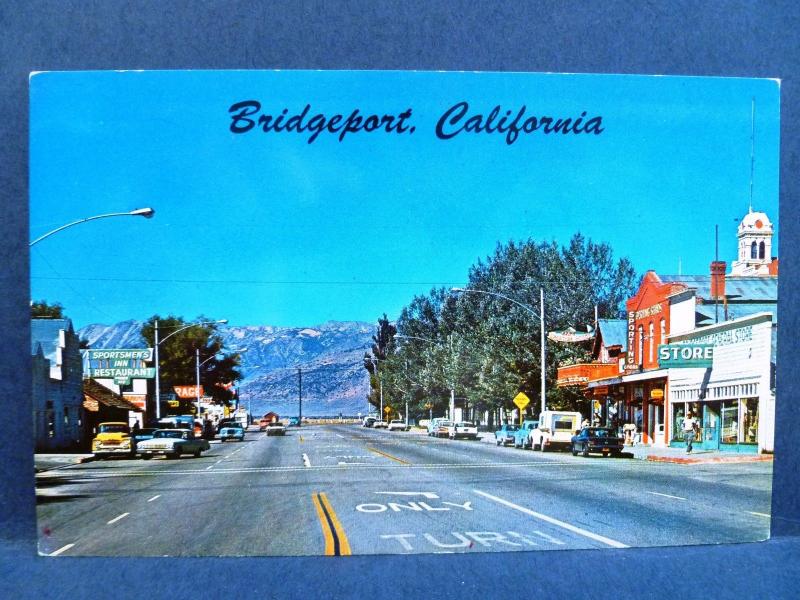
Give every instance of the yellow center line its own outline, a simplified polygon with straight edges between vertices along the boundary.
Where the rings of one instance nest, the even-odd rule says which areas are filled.
[[[377,449],[368,447],[367,450],[403,464],[407,465],[411,464],[409,462],[378,450]]]
[[[348,556],[352,554],[347,537],[338,518],[325,493],[320,492],[312,494],[312,498],[322,529],[325,542],[325,556]]]

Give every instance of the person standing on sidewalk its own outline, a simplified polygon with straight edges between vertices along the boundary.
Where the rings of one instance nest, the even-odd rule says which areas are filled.
[[[682,425],[682,429],[686,445],[686,453],[692,453],[692,445],[695,438],[696,431],[699,427],[696,419],[692,415],[691,411],[688,411],[686,416],[683,421]]]

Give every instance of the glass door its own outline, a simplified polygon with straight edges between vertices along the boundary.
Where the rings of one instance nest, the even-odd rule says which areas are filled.
[[[718,402],[708,403],[704,406],[703,420],[702,439],[703,447],[707,449],[719,449],[720,439],[720,433],[719,429],[720,419],[720,407]]]

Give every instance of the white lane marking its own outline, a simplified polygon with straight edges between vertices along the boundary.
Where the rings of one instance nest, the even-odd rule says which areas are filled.
[[[207,471],[213,468],[216,465],[210,465],[205,468],[206,472]],[[220,463],[215,463],[218,464]]]
[[[750,514],[767,518],[771,518],[771,515],[769,514],[759,512],[751,511],[746,511]]]
[[[472,490],[477,494],[498,503],[551,524],[588,538],[616,548],[627,548],[628,546],[622,543],[612,539],[586,530],[518,505],[498,497],[479,490]]]
[[[507,468],[569,466],[582,466],[579,461],[558,462],[540,461],[538,462],[489,463],[443,464],[439,463],[419,464],[404,464],[400,465],[384,464],[377,465],[373,463],[355,466],[358,470],[375,470],[398,469],[408,470],[421,469],[444,469]],[[80,477],[75,478],[79,481],[118,477],[132,477],[162,475],[192,475],[206,473],[204,469],[174,470],[149,470],[109,472],[100,472],[80,471]],[[207,474],[232,473],[253,473],[298,471],[306,469],[306,467],[293,466],[284,466],[280,467],[246,467],[218,469]],[[350,468],[351,463],[346,463],[346,466],[330,465],[320,465],[309,467],[315,470],[340,470]]]
[[[151,498],[147,500],[147,502],[151,502],[159,498],[162,495],[158,494],[160,495],[156,495]]]
[[[538,536],[554,544],[559,545],[563,545],[566,543],[559,540],[549,535],[537,530],[536,529],[533,533]]]
[[[686,500],[686,498],[682,497],[655,492],[652,492],[648,491],[646,493],[663,497],[679,500]]]
[[[311,467],[311,464],[307,454],[303,452],[302,457],[303,463],[305,468]]]
[[[48,556],[57,556],[65,552],[71,548],[75,545],[74,543],[70,543],[47,555]]]
[[[340,461],[336,464],[341,465],[366,465],[371,463],[353,462],[348,462]]]
[[[335,435],[340,438],[344,439],[346,437],[340,434],[336,433]]]
[[[420,495],[426,498],[431,499],[437,499],[440,497],[436,494],[431,492],[420,492],[398,491],[377,491],[376,494],[396,495],[403,496],[416,496]]]
[[[112,524],[126,517],[131,513],[127,512],[126,512],[122,514],[107,522],[108,525]]]

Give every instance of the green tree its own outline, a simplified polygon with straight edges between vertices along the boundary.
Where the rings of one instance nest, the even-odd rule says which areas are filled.
[[[46,318],[57,319],[65,318],[63,307],[60,303],[49,303],[45,300],[31,301],[31,318],[38,319]]]
[[[200,383],[203,387],[205,395],[211,396],[216,404],[229,404],[233,397],[233,393],[227,385],[242,378],[238,368],[241,355],[234,353],[225,353],[225,348],[213,319],[201,316],[194,321],[204,325],[193,325],[185,321],[182,317],[153,315],[142,327],[142,336],[150,347],[154,346],[155,320],[159,322],[159,361],[160,385],[162,393],[170,392],[177,385],[194,385],[196,380],[196,350],[199,349],[200,371]],[[186,406],[181,406],[180,410],[185,411],[188,407],[188,402]]]
[[[398,330],[389,320],[385,312],[382,317],[378,319],[378,324],[375,335],[372,336],[373,343],[371,347],[371,353],[365,353],[363,361],[364,368],[370,373],[370,392],[368,400],[373,406],[380,407],[380,396],[381,380],[385,381],[384,370],[389,367],[387,363],[389,357],[394,354],[396,343],[394,337]],[[387,398],[384,393],[384,400]]]

